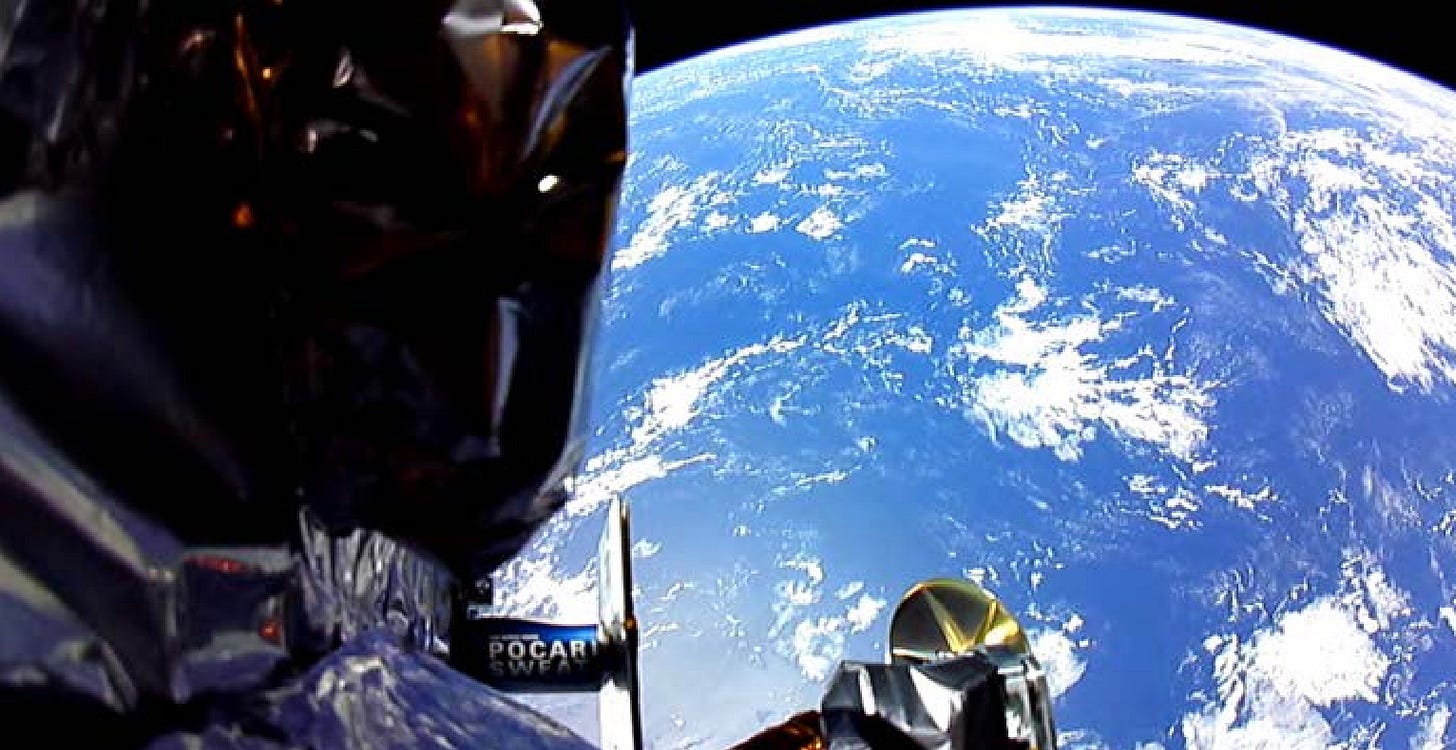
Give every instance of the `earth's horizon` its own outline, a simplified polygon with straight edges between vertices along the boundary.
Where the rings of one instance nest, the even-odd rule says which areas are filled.
[[[1374,61],[1268,32],[1155,13],[1064,8],[1010,8],[931,12],[824,26],[723,49],[644,75],[633,84],[632,145],[594,367],[593,438],[570,505],[502,575],[506,608],[516,613],[589,619],[594,607],[592,555],[607,498],[632,501],[647,737],[652,747],[723,747],[816,702],[824,680],[840,659],[881,659],[889,607],[914,580],[959,575],[983,582],[1018,611],[1052,675],[1063,747],[1441,747],[1456,741],[1456,502],[1456,94]],[[537,702],[594,738],[594,708],[580,700]]]

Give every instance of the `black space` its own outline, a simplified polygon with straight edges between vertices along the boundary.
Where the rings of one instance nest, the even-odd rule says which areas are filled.
[[[1229,0],[1225,2],[1079,3],[1056,4],[1148,10],[1200,17],[1275,31],[1333,46],[1397,66],[1456,90],[1456,24],[1446,21],[1446,5],[1399,0],[1395,2],[1331,2]],[[637,71],[645,72],[700,53],[763,36],[839,21],[923,10],[1033,4],[946,2],[942,0],[634,0],[628,0],[637,32]]]

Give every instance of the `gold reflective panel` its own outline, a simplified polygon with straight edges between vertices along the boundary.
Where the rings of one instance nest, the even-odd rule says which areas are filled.
[[[982,645],[1006,646],[1023,655],[1030,652],[1024,630],[1015,617],[995,595],[972,581],[961,579],[932,579],[914,585],[905,595],[895,610],[890,627],[890,661],[896,664],[929,662],[968,652]]]
[[[733,746],[730,750],[825,750],[828,744],[823,734],[820,716],[816,711],[808,711],[794,715],[780,724],[772,726]]]

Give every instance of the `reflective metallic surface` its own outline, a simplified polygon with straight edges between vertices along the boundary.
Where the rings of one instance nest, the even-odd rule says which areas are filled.
[[[966,653],[981,645],[1003,646],[1021,654],[1030,653],[1030,648],[1020,623],[992,593],[965,579],[934,579],[916,584],[904,596],[894,612],[890,629],[890,659],[892,663],[919,663]]]
[[[602,750],[640,750],[644,745],[642,725],[638,663],[639,633],[633,605],[632,559],[629,506],[619,498],[614,498],[609,509],[607,524],[600,543],[599,558],[601,577],[599,585],[601,633],[606,661],[604,679],[599,692],[599,720]]]
[[[821,718],[818,711],[806,711],[795,715],[781,723],[770,727],[733,746],[731,750],[823,750],[825,746]]]
[[[279,686],[253,695],[246,701],[215,701],[207,710],[204,722],[180,729],[177,722],[144,745],[150,749],[220,748],[548,748],[552,750],[593,750],[594,746],[548,719],[524,709],[507,697],[485,687],[438,661],[424,658],[398,644],[383,631],[372,631],[346,643],[300,675]],[[116,746],[108,742],[84,746]]]
[[[983,651],[996,668],[1001,682],[1004,714],[1009,736],[1017,738],[1034,750],[1056,750],[1058,739],[1052,710],[1051,695],[1046,672],[1033,655],[1014,651],[1004,647],[991,646]]]
[[[981,652],[916,666],[842,662],[832,679],[820,706],[824,733],[830,750],[980,750],[984,748],[1027,747],[1014,742],[1018,735],[1009,734],[1001,698],[1002,681],[994,665]]]
[[[563,624],[532,619],[501,617],[483,617],[457,625],[452,642],[452,660],[468,673],[496,687],[509,692],[595,692],[603,681],[606,655],[600,647],[598,626],[594,624]]]
[[[0,7],[0,524],[0,704],[7,721],[44,723],[56,742],[102,730],[118,744],[177,733],[226,745],[256,735],[281,745],[382,746],[460,742],[485,728],[397,708],[435,688],[474,688],[461,705],[505,701],[429,657],[446,652],[457,581],[475,579],[515,552],[563,500],[562,483],[580,460],[583,364],[625,149],[625,91],[630,72],[630,36],[620,5],[584,0],[341,3],[337,0],[2,0]],[[345,721],[347,712],[427,720],[411,729]]]
[[[823,732],[833,750],[904,748],[955,750],[992,747],[1021,747],[1054,750],[1057,740],[1045,672],[1032,654],[1024,630],[1013,614],[989,591],[965,579],[934,579],[915,584],[900,601],[891,619],[890,665],[842,662],[822,701]]]
[[[1046,675],[1029,648],[1021,625],[991,592],[963,579],[934,579],[914,585],[902,599],[891,621],[891,664],[841,662],[827,685],[818,711],[801,713],[736,745],[733,750],[981,750],[989,748],[1023,748],[1027,750],[1055,750],[1057,742]]]
[[[638,634],[632,603],[630,518],[627,503],[618,496],[611,501],[599,547],[598,568],[599,607],[597,624],[569,624],[519,618],[495,613],[489,601],[494,592],[494,584],[487,581],[476,587],[464,611],[464,619],[456,622],[452,648],[454,663],[466,672],[503,691],[528,693],[598,692],[600,743],[602,750],[640,750],[643,746],[641,711],[637,668]]]

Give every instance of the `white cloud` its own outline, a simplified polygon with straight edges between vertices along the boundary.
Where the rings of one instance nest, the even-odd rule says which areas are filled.
[[[862,594],[856,602],[847,610],[845,617],[851,628],[851,632],[856,633],[862,632],[868,629],[878,617],[885,607],[887,603],[885,599],[874,597],[868,594]]]
[[[1185,487],[1178,487],[1157,497],[1149,502],[1148,519],[1169,529],[1179,529],[1196,528],[1200,525],[1195,514],[1201,507],[1196,496]]]
[[[844,651],[845,635],[843,631],[844,619],[835,617],[822,617],[800,621],[796,624],[792,636],[792,656],[796,665],[806,679],[817,682],[825,680],[839,661]]]
[[[1451,710],[1446,704],[1439,704],[1425,714],[1417,731],[1410,739],[1409,750],[1441,750],[1450,746],[1446,742],[1452,714]]]
[[[732,225],[734,218],[718,211],[712,211],[704,218],[703,225],[704,231],[716,231],[724,229]]]
[[[1005,229],[1039,233],[1050,233],[1066,215],[1060,208],[1050,185],[1065,180],[1067,175],[1061,173],[1045,178],[1033,173],[1028,175],[1018,184],[1016,193],[1000,202],[997,213],[989,218],[984,226],[988,229]]]
[[[1141,185],[1166,205],[1173,213],[1173,219],[1180,228],[1184,228],[1184,222],[1194,213],[1198,194],[1210,179],[1210,171],[1196,160],[1183,155],[1154,151],[1141,162],[1133,166],[1131,175],[1132,181]]]
[[[849,472],[845,470],[832,470],[812,475],[802,476],[795,481],[795,485],[802,488],[811,486],[817,484],[836,484],[849,477]]]
[[[781,581],[776,586],[776,594],[779,598],[780,603],[789,606],[803,607],[816,603],[820,596],[819,591],[814,584],[801,581]]]
[[[780,562],[780,567],[787,569],[800,571],[804,573],[812,585],[817,586],[823,582],[825,578],[822,562],[818,558],[801,553]]]
[[[844,226],[842,220],[826,207],[818,207],[794,228],[799,232],[813,239],[822,240],[834,235]]]
[[[670,459],[661,452],[664,440],[690,426],[713,396],[713,388],[739,366],[759,356],[789,352],[804,344],[804,340],[775,339],[745,346],[693,368],[654,379],[637,405],[622,410],[629,424],[624,444],[596,455],[586,461],[581,474],[567,482],[571,497],[565,509],[550,520],[525,551],[501,570],[499,578],[506,596],[501,603],[504,612],[537,615],[594,617],[595,600],[593,563],[587,562],[574,573],[563,573],[556,553],[577,522],[640,484],[664,477],[687,466],[714,460],[715,454],[703,453]],[[646,558],[658,550],[652,543],[639,543],[633,553]]]
[[[834,593],[834,599],[826,600],[823,592],[827,577],[822,560],[816,556],[803,551],[778,560],[777,567],[797,574],[775,582],[772,608],[776,619],[768,634],[773,639],[779,653],[792,662],[806,680],[821,682],[843,656],[847,635],[861,633],[873,626],[887,604],[886,600],[864,592],[864,582],[853,581],[840,586]],[[834,607],[827,613],[823,611],[827,603]]]
[[[825,576],[821,560],[817,557],[802,552],[779,561],[778,566],[784,570],[797,571],[800,575],[780,580],[774,585],[775,597],[773,608],[777,615],[777,620],[771,631],[777,632],[783,629],[789,620],[802,608],[818,603],[822,598],[822,586]]]
[[[1370,552],[1346,552],[1346,558],[1342,565],[1342,575],[1344,592],[1341,599],[1346,607],[1356,618],[1361,628],[1369,634],[1388,630],[1397,619],[1408,617],[1412,612],[1409,595],[1393,584],[1382,567]]]
[[[1166,17],[1119,18],[1119,35],[1068,33],[1066,17],[1113,18],[1107,12],[1058,9],[1053,20],[1024,9],[931,16],[876,30],[866,41],[867,60],[885,69],[898,64],[957,69],[968,76],[1034,75],[1041,81],[1097,86],[1137,101],[1123,106],[1155,110],[1213,94],[1234,107],[1246,105],[1273,121],[1273,136],[1249,136],[1252,158],[1244,174],[1225,174],[1225,165],[1189,155],[1155,152],[1136,161],[1128,175],[1169,207],[1171,220],[1187,229],[1210,189],[1225,188],[1234,197],[1281,210],[1304,257],[1273,269],[1279,276],[1292,274],[1317,290],[1323,314],[1363,350],[1395,389],[1414,388],[1428,392],[1438,383],[1456,383],[1456,217],[1451,208],[1450,176],[1442,170],[1456,155],[1456,137],[1448,125],[1456,114],[1449,92],[1395,69],[1320,46],[1254,31]],[[982,233],[1012,231],[1048,236],[1068,209],[1060,205],[1055,175],[1029,175],[1011,196],[994,205]],[[1202,72],[1198,83],[1128,80],[1127,65]],[[1359,127],[1301,130],[1285,112],[1331,113]],[[1026,247],[1021,261],[1036,264],[1041,247]],[[1216,232],[1204,235],[1214,244],[1229,244]],[[1251,71],[1258,71],[1259,87],[1247,87]],[[1226,79],[1242,85],[1221,88]]]
[[[1184,462],[1195,460],[1209,433],[1203,416],[1213,408],[1212,384],[1186,375],[1162,372],[1156,361],[1153,373],[1144,377],[1122,378],[1111,364],[1100,363],[1082,347],[1102,341],[1108,333],[1120,329],[1121,319],[1104,321],[1090,314],[1053,322],[1035,323],[1023,317],[1045,303],[1047,291],[1028,278],[1019,283],[1018,296],[999,307],[996,324],[981,330],[964,329],[950,357],[963,358],[990,372],[961,379],[970,412],[995,436],[1002,435],[1027,448],[1047,448],[1064,461],[1080,459],[1083,445],[1095,438],[1099,426],[1125,439],[1157,445]],[[1140,353],[1134,361],[1152,356]]]
[[[781,225],[782,221],[780,218],[770,213],[764,212],[750,219],[748,230],[748,234],[754,234],[770,232],[775,230]]]
[[[893,332],[885,334],[882,343],[901,347],[912,353],[923,354],[928,354],[932,351],[934,344],[934,338],[919,325],[909,325],[903,333]]]
[[[1253,642],[1250,671],[1266,676],[1280,692],[1298,695],[1317,706],[1327,706],[1336,701],[1356,699],[1373,702],[1378,700],[1377,690],[1390,664],[1390,659],[1380,652],[1353,614],[1330,599],[1322,599],[1303,609],[1288,613],[1279,618],[1277,630],[1260,633]]]
[[[824,174],[827,179],[856,179],[883,178],[888,176],[888,168],[882,163],[875,162],[853,165],[847,170],[841,170],[825,169]]]
[[[1180,725],[1189,749],[1282,747],[1300,750],[1325,748],[1335,743],[1330,726],[1318,709],[1346,700],[1378,701],[1378,689],[1392,663],[1360,625],[1355,613],[1335,598],[1320,597],[1301,609],[1281,614],[1274,626],[1256,631],[1246,643],[1234,636],[1210,638],[1205,644],[1214,654],[1214,671],[1218,700],[1207,700],[1199,710],[1186,714]]]
[[[693,225],[698,211],[712,202],[720,175],[713,173],[701,176],[686,184],[676,184],[666,187],[648,202],[646,215],[637,227],[627,245],[615,254],[611,266],[614,271],[628,270],[659,256],[668,251],[668,237],[675,230]]]
[[[1076,643],[1065,633],[1060,630],[1047,628],[1030,631],[1028,637],[1032,652],[1047,673],[1048,686],[1053,698],[1059,698],[1072,688],[1085,674],[1087,663],[1078,653]]]
[[[1451,214],[1424,217],[1407,213],[1385,200],[1363,195],[1347,204],[1343,213],[1322,217],[1317,221],[1295,220],[1301,247],[1311,259],[1305,273],[1325,294],[1324,314],[1349,334],[1398,390],[1408,382],[1429,393],[1437,378],[1456,383],[1456,267],[1451,264],[1448,250],[1438,252],[1431,235],[1437,231],[1453,231]]]
[[[753,176],[752,183],[756,185],[776,185],[785,181],[789,175],[793,165],[792,162],[784,162],[767,167],[760,170]]]
[[[1028,120],[1037,115],[1046,115],[1046,105],[1030,101],[1020,101],[1015,106],[1003,105],[997,105],[991,111],[998,116]]]
[[[706,453],[675,460],[668,460],[657,454],[629,457],[614,453],[613,461],[594,465],[589,461],[590,470],[570,482],[571,497],[564,511],[565,515],[576,517],[584,516],[607,504],[612,498],[622,496],[630,489],[651,480],[663,478],[672,472],[693,464],[713,460],[716,456]]]
[[[1251,510],[1262,504],[1266,504],[1277,500],[1278,496],[1271,487],[1266,485],[1255,491],[1249,491],[1222,484],[1211,484],[1204,487],[1204,491],[1222,499],[1240,509]]]
[[[654,556],[661,551],[662,546],[661,543],[643,539],[634,542],[631,548],[631,553],[634,558],[649,558]]]
[[[1279,270],[1318,291],[1322,315],[1347,334],[1398,391],[1413,386],[1428,393],[1438,381],[1456,383],[1456,263],[1456,217],[1451,208],[1448,177],[1429,173],[1429,165],[1448,164],[1456,143],[1448,131],[1431,138],[1409,137],[1418,114],[1392,100],[1389,104],[1413,121],[1391,123],[1389,132],[1364,133],[1347,130],[1286,131],[1259,150],[1246,176],[1269,205],[1281,209],[1303,255]]]
[[[786,339],[777,337],[766,343],[745,346],[727,355],[710,360],[693,369],[654,379],[644,397],[642,406],[628,409],[627,415],[638,422],[630,433],[633,446],[642,446],[657,440],[667,433],[682,429],[698,415],[698,410],[710,389],[730,371],[750,359],[768,353],[785,353],[803,345],[803,339]],[[607,462],[617,454],[609,453],[588,462],[587,471]]]
[[[939,264],[939,260],[933,256],[918,252],[914,252],[904,261],[899,269],[901,273],[908,273],[920,266],[927,266],[933,269],[937,268]]]
[[[598,579],[594,566],[589,566],[571,574],[564,574],[558,569],[554,556],[528,552],[508,562],[497,574],[501,584],[497,590],[496,607],[500,612],[520,616],[547,617],[579,622],[594,622],[598,616],[599,596],[595,589]]]

